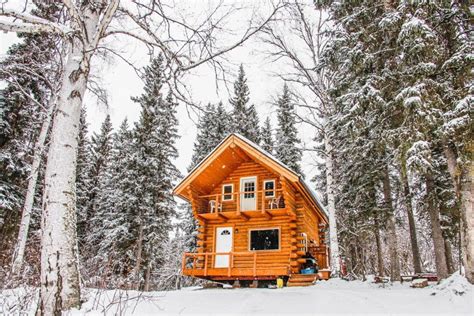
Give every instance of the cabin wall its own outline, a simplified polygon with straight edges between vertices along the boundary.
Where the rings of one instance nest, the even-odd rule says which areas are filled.
[[[302,233],[306,233],[308,238],[308,243],[311,239],[316,242],[319,246],[319,237],[318,228],[319,220],[314,212],[310,208],[307,204],[303,199],[300,193],[296,193],[296,199],[297,229],[298,236]]]
[[[321,222],[320,218],[314,212],[303,198],[300,193],[296,193],[296,201],[297,207],[296,211],[297,215],[297,232],[299,237],[303,233],[307,233],[308,242],[308,246],[314,245],[315,246],[322,246],[318,251],[318,252],[315,256],[321,269],[325,269],[328,268],[328,253],[324,250],[326,250],[324,242],[320,238],[319,225]]]
[[[205,233],[203,248],[204,252],[215,252],[215,235],[217,227],[233,227],[233,252],[250,252],[250,231],[253,229],[267,229],[280,228],[280,250],[265,250],[255,251],[257,254],[257,263],[258,269],[267,268],[267,269],[289,267],[289,259],[291,248],[289,221],[287,216],[277,216],[269,220],[265,218],[256,218],[245,221],[238,219],[226,221],[228,222],[209,221],[206,223],[204,231]],[[253,264],[253,256],[236,256],[234,260],[234,268],[252,268]],[[208,268],[214,267],[214,262],[208,262]]]
[[[245,162],[240,165],[225,178],[222,182],[218,184],[210,194],[211,195],[218,195],[219,201],[222,201],[222,208],[222,211],[235,211],[237,208],[237,196],[233,195],[233,201],[223,201],[222,200],[222,189],[224,184],[233,184],[233,192],[240,192],[240,178],[247,177],[257,176],[257,191],[263,190],[263,182],[266,180],[275,180],[276,190],[281,189],[281,185],[278,174],[272,172],[256,162],[250,161],[252,162]],[[257,195],[257,209],[261,209],[262,198],[263,194],[259,193]],[[270,198],[265,198],[265,206],[267,209]],[[277,191],[275,194],[276,197],[282,193]]]

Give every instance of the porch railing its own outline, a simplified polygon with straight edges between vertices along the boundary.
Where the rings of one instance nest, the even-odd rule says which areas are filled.
[[[229,257],[228,263],[228,267],[218,268],[219,269],[227,269],[227,275],[229,278],[232,274],[232,269],[235,263],[234,260],[237,257],[249,257],[253,261],[252,266],[253,276],[257,276],[257,252],[227,252],[223,253],[215,252],[207,252],[205,253],[184,253],[183,256],[182,267],[182,271],[185,271],[187,269],[200,270],[204,272],[204,276],[208,276],[208,269],[214,269],[215,262],[216,256],[221,255],[225,255]],[[202,257],[204,258],[202,267],[197,265],[198,261],[202,261]]]
[[[204,195],[197,197],[200,199],[206,199],[208,204],[210,200],[211,201],[215,201],[215,205],[212,210],[209,205],[206,206],[207,212],[221,212],[222,210],[223,201],[227,202],[227,201],[236,203],[236,211],[239,212],[241,211],[241,198],[246,194],[255,194],[256,204],[256,210],[264,211],[274,209],[283,208],[285,207],[285,203],[282,192],[283,192],[283,189],[273,189],[271,190],[263,190],[251,191],[214,194],[210,195]],[[223,200],[223,196],[228,196],[232,194],[233,200]],[[274,197],[269,197],[265,195],[269,192],[274,192]]]

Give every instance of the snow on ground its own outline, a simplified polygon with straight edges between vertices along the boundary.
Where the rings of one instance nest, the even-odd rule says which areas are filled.
[[[410,288],[410,283],[387,285],[381,285],[368,282],[353,281],[349,282],[337,279],[322,281],[311,287],[272,289],[214,289],[188,288],[178,291],[144,293],[135,291],[101,290],[87,290],[84,297],[87,301],[80,310],[72,311],[70,315],[213,315],[258,314],[276,315],[281,314],[315,314],[319,315],[332,314],[388,315],[409,314],[474,315],[474,286],[469,284],[462,276],[454,275],[440,284],[421,289]]]

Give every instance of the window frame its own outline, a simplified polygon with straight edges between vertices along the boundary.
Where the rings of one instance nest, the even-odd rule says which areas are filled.
[[[266,227],[264,228],[252,228],[248,229],[248,250],[252,252],[277,252],[281,251],[281,228],[279,227]],[[277,230],[278,232],[278,249],[269,249],[255,250],[251,249],[251,235],[252,231],[261,231],[263,230]]]
[[[222,187],[222,194],[221,196],[222,202],[229,202],[234,200],[234,184],[232,183],[228,183],[230,184],[223,184]],[[231,187],[231,193],[225,193],[224,187]],[[230,199],[225,199],[226,194],[227,195],[230,195]]]
[[[265,198],[268,199],[275,198],[276,196],[276,183],[275,179],[267,179],[263,181],[263,190]],[[266,187],[266,183],[273,183],[273,188],[271,197],[269,194],[267,197]]]
[[[305,253],[308,252],[308,237],[306,232],[304,232],[300,233],[300,236],[305,238],[302,240],[302,244],[304,244],[304,247],[300,248],[301,250],[302,248]]]

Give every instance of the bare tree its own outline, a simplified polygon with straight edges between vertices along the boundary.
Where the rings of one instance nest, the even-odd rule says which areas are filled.
[[[328,92],[332,82],[332,75],[326,72],[320,65],[321,55],[330,38],[327,32],[328,24],[327,17],[322,9],[316,9],[312,3],[304,3],[298,0],[289,2],[285,9],[280,12],[277,19],[286,21],[276,26],[270,24],[264,27],[261,38],[268,48],[264,52],[272,62],[281,61],[285,62],[289,69],[286,73],[278,74],[283,80],[299,86],[304,92],[297,96],[300,102],[299,106],[306,111],[305,115],[299,115],[301,121],[313,126],[323,138],[324,146],[323,156],[325,160],[329,221],[329,238],[331,253],[331,265],[332,271],[336,275],[340,272],[339,247],[337,232],[337,223],[335,201],[334,174],[335,170],[333,152],[333,143],[327,119],[334,114],[334,106],[329,97]]]
[[[258,19],[254,11],[244,31],[233,43],[223,45],[220,33],[226,30],[225,26],[228,19],[238,8],[218,3],[203,16],[194,17],[178,15],[173,2],[131,0],[133,1],[106,0],[84,1],[62,0],[68,15],[66,22],[51,21],[31,15],[3,4],[0,8],[0,29],[9,32],[48,32],[60,35],[63,39],[63,69],[51,131],[51,139],[47,159],[45,177],[45,189],[43,197],[41,268],[41,286],[38,313],[45,315],[60,315],[61,311],[80,306],[80,290],[76,228],[75,193],[75,178],[80,113],[90,74],[92,58],[101,50],[106,50],[123,59],[128,60],[112,49],[110,45],[112,39],[128,37],[143,43],[151,52],[160,51],[166,59],[167,80],[173,86],[178,98],[190,104],[183,78],[185,73],[203,64],[210,64],[217,74],[224,69],[222,56],[242,44],[272,21],[277,13],[284,5],[280,3],[274,4],[267,16]],[[24,7],[28,6],[28,1],[24,0]]]

